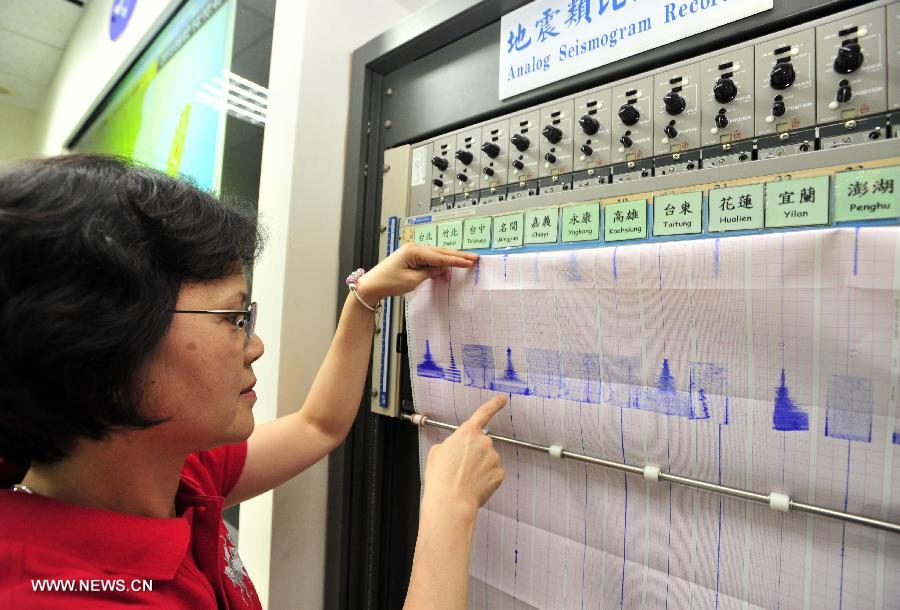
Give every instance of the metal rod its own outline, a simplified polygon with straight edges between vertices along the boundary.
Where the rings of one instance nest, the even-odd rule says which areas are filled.
[[[658,480],[756,503],[771,505],[770,495],[717,484],[663,472],[658,472]],[[841,520],[890,532],[900,534],[900,523],[891,522],[790,500],[790,510]],[[563,450],[559,453],[561,457],[592,464],[634,475],[644,476],[646,472],[644,468],[567,451]],[[418,426],[428,426],[449,431],[456,431],[459,426],[433,420],[427,417],[417,415],[401,414],[402,419]],[[487,436],[498,442],[539,452],[550,454],[552,448],[486,432]]]

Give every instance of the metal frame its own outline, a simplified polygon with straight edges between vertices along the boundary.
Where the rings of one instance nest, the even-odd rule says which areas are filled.
[[[526,4],[528,0],[455,0],[451,2],[435,2],[353,52],[339,260],[342,269],[369,268],[378,261],[381,180],[384,150],[534,105],[710,51],[735,44],[843,10],[868,4],[869,0],[778,0],[773,10],[598,69],[586,72],[501,102],[497,100],[499,17]],[[418,521],[419,480],[417,435],[400,420],[380,417],[369,413],[367,396],[345,445],[331,455],[329,469],[329,504],[325,607],[336,609],[383,608],[401,607],[405,595]],[[404,376],[401,396],[411,396],[408,377]],[[472,83],[471,74],[488,75],[485,83]],[[337,284],[338,303],[342,303],[345,289]],[[400,366],[409,367],[404,353]]]
[[[643,477],[652,482],[669,482],[678,485],[768,506],[774,510],[783,512],[796,511],[862,525],[893,533],[900,533],[900,523],[886,521],[852,513],[843,512],[815,505],[795,501],[785,494],[774,492],[765,494],[664,472],[654,465],[640,467],[568,451],[559,446],[544,446],[486,432],[487,436],[498,442],[548,455],[560,459],[569,459]],[[419,427],[427,426],[452,432],[458,430],[459,426],[433,420],[421,415],[403,414],[401,419]]]

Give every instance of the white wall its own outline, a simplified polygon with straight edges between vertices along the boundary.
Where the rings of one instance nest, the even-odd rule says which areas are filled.
[[[269,99],[269,117],[265,135],[259,211],[270,232],[270,243],[255,270],[253,291],[262,308],[257,330],[266,343],[266,354],[255,366],[260,398],[254,410],[258,421],[293,412],[300,406],[332,338],[336,308],[335,284],[350,271],[337,266],[352,50],[396,24],[418,5],[384,0],[335,0],[331,2],[279,0],[276,7]],[[300,608],[314,609],[323,607],[326,528],[327,464],[324,460],[283,487],[241,505],[239,552],[265,605],[272,610]]]
[[[35,151],[34,128],[36,121],[36,115],[34,111],[7,103],[0,103],[0,165],[18,159],[33,156]]]
[[[82,16],[66,48],[45,100],[38,113],[35,128],[35,153],[39,155],[55,155],[64,152],[65,145],[95,106],[106,94],[165,20],[177,6],[180,0],[145,0],[137,3],[134,13],[124,33],[114,43],[109,36],[109,19],[113,0],[92,0],[85,3]]]

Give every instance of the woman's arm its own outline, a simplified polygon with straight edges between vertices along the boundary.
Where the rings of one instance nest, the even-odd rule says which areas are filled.
[[[467,606],[469,560],[477,510],[486,502],[503,480],[504,474],[499,455],[493,447],[491,439],[483,433],[483,429],[494,415],[506,404],[506,397],[499,396],[484,404],[455,432],[442,443],[432,447],[426,464],[423,499],[420,508],[419,528],[405,610],[464,610]]]
[[[357,414],[368,370],[375,316],[351,294],[347,296],[333,341],[300,410],[257,427],[249,439],[247,457],[243,472],[226,500],[226,505],[233,505],[269,490],[295,476],[328,454],[344,440]],[[477,255],[410,244],[402,248],[368,272],[359,282],[358,293],[367,303],[373,305],[383,298],[408,292],[427,279],[448,276],[450,267],[471,267],[477,259]]]

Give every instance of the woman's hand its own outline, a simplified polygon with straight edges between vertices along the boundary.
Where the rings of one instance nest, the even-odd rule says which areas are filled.
[[[483,405],[448,438],[431,448],[425,470],[425,487],[420,510],[419,528],[408,593],[404,606],[404,610],[464,610],[467,606],[469,563],[477,510],[486,502],[503,481],[504,474],[499,455],[493,448],[492,440],[484,434],[483,429],[491,419],[506,403],[506,397],[498,396]]]
[[[416,244],[406,244],[366,273],[358,282],[358,293],[368,302],[374,302],[389,296],[397,296],[411,291],[426,279],[440,277],[449,278],[450,267],[471,268],[479,258],[476,254]]]
[[[497,396],[483,405],[447,439],[436,445],[430,450],[425,470],[425,485],[424,500],[433,502],[432,506],[459,507],[473,515],[487,501],[504,480],[504,472],[499,455],[493,446],[492,440],[482,431],[490,420],[507,402],[506,396]]]

